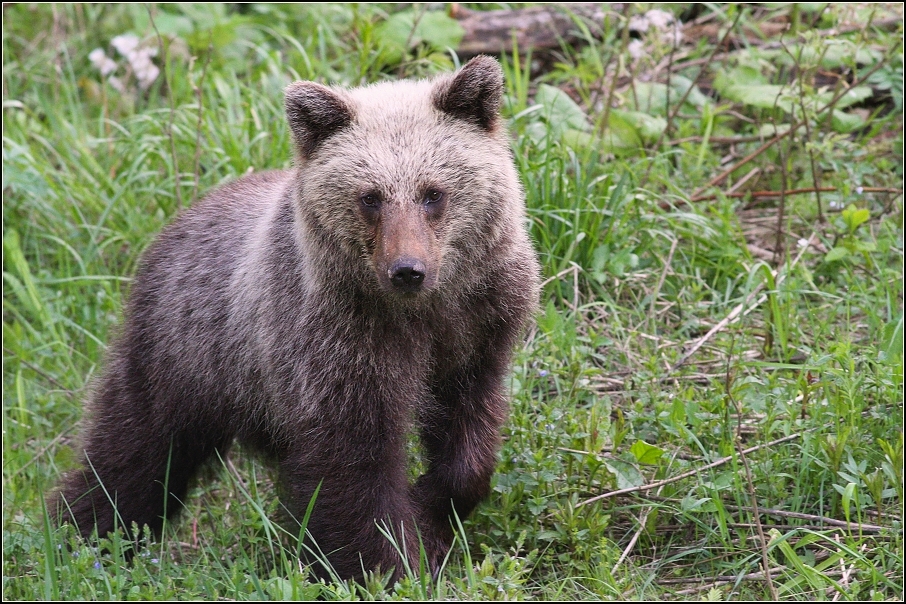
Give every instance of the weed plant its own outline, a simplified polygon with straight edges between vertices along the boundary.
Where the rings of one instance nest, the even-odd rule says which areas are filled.
[[[455,68],[461,27],[432,5],[267,5],[6,4],[3,8],[3,599],[11,599],[773,599],[889,600],[903,598],[903,82],[902,9],[892,5],[669,5],[686,23],[681,41],[667,29],[631,30],[633,19],[653,17],[646,5],[628,5],[596,22],[574,19],[581,41],[552,50],[503,54],[514,155],[527,193],[531,232],[545,268],[540,312],[511,371],[512,411],[491,498],[463,523],[443,573],[432,581],[413,568],[399,584],[374,575],[362,584],[313,581],[278,526],[275,490],[268,469],[239,449],[217,462],[185,501],[181,521],[125,563],[123,534],[87,544],[49,521],[42,498],[76,461],[74,450],[82,403],[116,328],[137,260],[165,223],[211,188],[250,171],[290,166],[291,148],[282,108],[282,88],[295,78],[353,85],[400,77],[422,77]],[[132,33],[159,73],[155,76],[114,49],[115,38]],[[106,74],[88,57],[97,48],[109,60]]]

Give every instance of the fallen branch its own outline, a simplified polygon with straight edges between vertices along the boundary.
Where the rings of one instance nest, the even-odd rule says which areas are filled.
[[[75,398],[75,392],[66,388],[59,382],[59,381],[36,365],[23,358],[8,348],[4,346],[3,351],[7,354],[16,358],[20,362],[53,384],[60,391],[71,399]]]
[[[763,570],[738,576],[728,575],[721,575],[714,577],[681,577],[661,579],[656,582],[660,585],[669,585],[695,583],[705,581],[713,585],[719,583],[733,582],[745,580],[759,580],[764,578]],[[788,569],[786,566],[781,565],[769,569],[773,572],[780,572]]]
[[[512,52],[515,47],[524,52],[530,49],[559,49],[563,43],[572,44],[583,41],[574,23],[574,18],[578,17],[593,25],[603,23],[606,12],[599,4],[571,4],[536,6],[522,9],[485,11],[473,11],[455,3],[450,7],[450,16],[457,20],[465,32],[457,50],[458,55],[466,57],[482,54],[499,54]],[[609,13],[622,10],[621,4],[607,6]],[[600,37],[600,30],[597,26],[594,32]]]
[[[731,393],[731,354],[727,360],[726,378],[725,385],[726,395],[737,409],[737,435],[735,446],[737,450],[745,472],[746,482],[752,507],[755,511],[754,517],[756,530],[759,537],[759,543],[762,556],[762,564],[765,580],[774,601],[779,601],[778,593],[773,581],[768,552],[768,540],[764,532],[758,511],[757,495],[755,490],[754,483],[747,456],[742,448],[741,442],[743,410],[737,399]]]
[[[605,7],[595,3],[568,3],[557,5],[544,5],[518,9],[483,11],[472,10],[454,2],[449,9],[450,16],[457,20],[465,32],[457,50],[459,56],[466,57],[482,54],[506,54],[518,48],[522,52],[532,49],[551,50],[560,48],[562,44],[576,45],[588,42],[576,28],[574,19],[579,18],[586,22],[592,35],[599,40],[602,36],[601,25],[608,13],[622,13],[623,3],[610,4]],[[712,40],[715,44],[715,50],[741,44],[733,35],[738,28],[714,24],[680,24],[685,44],[694,46],[703,36]],[[753,25],[748,23],[745,28],[746,46],[774,47],[780,44],[774,38],[787,34],[788,22],[768,22]],[[717,55],[680,64],[674,64],[674,69],[685,68],[694,65],[705,65],[732,53],[722,52]],[[828,37],[861,30],[864,26],[848,26],[835,29],[817,31]],[[882,29],[896,28],[903,20],[899,18],[890,18],[871,24]]]
[[[734,192],[723,193],[723,197],[738,198],[744,198],[748,197],[757,198],[766,198],[779,197],[783,195],[805,194],[823,192],[836,192],[839,190],[835,187],[808,187],[804,188],[791,189],[784,192],[764,190],[760,191]],[[902,189],[883,187],[860,187],[859,193],[879,193],[902,194]],[[713,200],[718,198],[718,194],[704,195],[694,196],[689,199],[690,202]]]
[[[76,424],[72,424],[61,432],[46,445],[36,452],[34,456],[21,466],[10,476],[8,480],[11,480],[23,473],[30,465],[39,459],[66,436],[75,428]]]
[[[697,135],[666,141],[664,144],[671,146],[687,143],[699,143],[705,141],[715,144],[724,144],[729,145],[743,143],[758,142],[766,140],[763,135],[733,136],[726,137],[714,136],[706,137]]]
[[[757,512],[761,514],[785,518],[790,518],[809,521],[816,524],[808,526],[788,527],[784,530],[806,529],[811,530],[851,530],[855,529],[867,533],[878,533],[895,530],[891,527],[887,527],[865,523],[848,522],[824,516],[759,507]],[[729,511],[746,511],[753,512],[752,508],[727,503],[723,503],[723,507]],[[650,495],[646,498],[656,501],[671,503],[679,503],[680,500]],[[747,523],[728,523],[727,526],[739,526],[743,527],[751,526]],[[772,528],[769,524],[768,528]]]
[[[769,530],[777,530],[786,533],[803,530],[816,531],[827,531],[837,533],[845,531],[847,527],[829,526],[823,526],[815,524],[798,525],[761,523],[763,528]],[[690,528],[685,524],[669,524],[656,526],[653,531],[658,534],[670,534]],[[736,522],[727,522],[726,527],[737,529],[754,529],[756,525],[752,523]],[[872,533],[872,539],[887,540],[895,538],[895,535],[886,535],[874,530],[866,529],[865,533]],[[677,502],[677,500],[652,496],[647,497],[656,501]],[[631,529],[625,526],[625,523],[614,523],[614,525],[623,528],[627,531]],[[788,538],[789,543],[796,543],[796,538]]]
[[[767,21],[761,23],[747,23],[741,30],[742,35],[731,38],[731,43],[723,47],[734,46],[775,48],[781,43],[774,39],[789,34],[789,22]],[[710,44],[717,43],[725,26],[721,23],[712,23],[698,24],[690,23],[683,27],[683,36],[686,42],[692,44],[698,43],[702,38],[707,38]],[[810,30],[817,38],[829,38],[866,30],[867,25],[863,24],[826,29],[818,29]],[[877,28],[887,31],[895,31],[903,21],[901,17],[892,17],[869,23],[868,26]],[[793,37],[800,41],[804,41],[808,39],[805,34],[801,33]]]
[[[890,530],[884,527],[876,525],[864,523],[858,523],[843,521],[823,516],[766,508],[759,508],[758,513],[766,515],[785,518],[792,518],[805,520],[834,527],[844,528],[850,530],[856,529],[865,532],[881,532],[885,530]],[[736,511],[748,510],[749,508],[727,504],[723,504],[727,510]]]
[[[766,286],[763,281],[753,291],[748,294],[743,302],[738,305],[723,319],[692,345],[674,365],[668,370],[668,374],[674,372],[681,366],[715,334],[744,314],[746,314],[763,303],[767,299],[767,295],[759,297],[755,303],[750,305],[750,301]],[[788,268],[792,269],[799,261],[811,244],[816,235],[813,233],[809,238],[809,245],[803,246],[799,253]],[[786,273],[781,274],[778,270],[771,270],[775,280],[775,286],[779,287],[785,278]]]
[[[732,460],[735,456],[730,455],[706,465],[673,477],[645,485],[623,489],[602,494],[591,498],[576,505],[576,508],[601,500],[621,495],[638,492],[643,492],[655,489],[678,481],[688,477],[693,476],[703,471],[720,466]],[[749,448],[742,452],[746,454],[752,453],[762,449],[800,438],[803,433],[796,433],[776,440]]]
[[[736,584],[744,580],[760,580],[764,579],[764,573],[761,571],[738,576],[721,576],[704,579],[710,582],[696,587],[673,592],[673,595],[680,596],[686,596],[691,595],[712,589],[718,586],[730,584]],[[827,577],[841,575],[840,571],[832,570],[826,570],[822,573]],[[784,566],[775,566],[770,570],[780,572],[789,569]],[[658,585],[667,584],[671,581],[678,582],[676,579],[665,579],[658,581]]]
[[[638,519],[639,527],[632,536],[629,543],[614,566],[611,570],[611,574],[615,574],[620,566],[629,555],[640,537],[645,530],[648,517],[653,508],[650,506],[645,508]]]

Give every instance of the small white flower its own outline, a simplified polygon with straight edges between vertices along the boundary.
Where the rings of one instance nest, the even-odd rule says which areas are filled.
[[[641,14],[636,14],[631,16],[629,24],[630,31],[635,31],[644,33],[649,29],[650,23],[646,16]]]
[[[134,51],[138,46],[139,40],[135,35],[129,34],[125,34],[114,37],[110,44],[122,55],[128,58],[130,53]]]
[[[136,70],[135,73],[141,88],[144,89],[148,88],[156,79],[161,71],[155,65],[149,62],[142,70]]]
[[[857,186],[855,190],[857,194],[862,194],[864,189],[863,188],[862,186]]]
[[[94,67],[100,71],[101,75],[105,77],[117,69],[117,63],[106,55],[102,49],[98,48],[89,53],[88,57]]]
[[[125,86],[119,78],[115,76],[111,76],[108,80],[109,84],[115,89],[121,92],[125,92]]]
[[[675,20],[673,15],[665,11],[657,9],[653,9],[641,14],[634,15],[630,18],[629,29],[635,31],[642,33],[646,32],[652,27],[658,30],[664,31],[674,24]]]
[[[809,244],[809,240],[803,238],[799,238],[797,242],[797,247],[801,249],[807,247]]]
[[[148,88],[155,80],[161,71],[153,63],[151,57],[156,54],[156,49],[150,48],[141,48],[133,51],[128,55],[128,59],[138,81],[139,85],[142,89]]]
[[[647,54],[644,48],[644,43],[639,39],[634,39],[628,44],[627,49],[630,55],[634,59],[638,59]]]
[[[673,24],[674,20],[673,15],[665,11],[658,9],[653,9],[646,12],[645,16],[651,25],[658,29],[665,30],[669,26]]]

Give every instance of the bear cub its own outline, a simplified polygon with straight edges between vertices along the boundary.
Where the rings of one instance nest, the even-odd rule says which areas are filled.
[[[179,216],[144,254],[131,287],[122,327],[86,407],[81,468],[67,474],[50,499],[50,510],[88,537],[139,523],[159,535],[165,518],[175,516],[202,464],[227,452],[234,438],[272,460],[278,468],[281,502],[294,518],[302,518],[316,489],[317,495],[308,526],[310,537],[341,578],[361,577],[363,570],[418,569],[420,543],[435,574],[452,542],[451,513],[465,518],[488,493],[507,405],[503,381],[521,332],[537,304],[540,269],[527,233],[524,200],[500,111],[504,74],[495,59],[479,56],[454,73],[428,81],[384,83],[353,89],[330,88],[313,82],[294,82],[285,90],[285,107],[296,157],[293,169],[252,174],[218,189]],[[407,433],[417,429],[427,470],[412,484],[407,477]],[[405,560],[380,528],[395,535]]]

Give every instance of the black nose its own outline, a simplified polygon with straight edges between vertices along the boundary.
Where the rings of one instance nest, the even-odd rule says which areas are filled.
[[[420,260],[406,259],[402,259],[395,262],[388,271],[391,283],[398,289],[405,292],[414,292],[419,290],[423,284],[426,271],[425,265]]]

